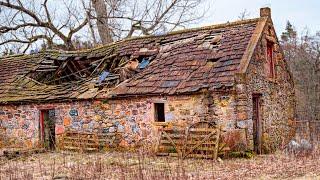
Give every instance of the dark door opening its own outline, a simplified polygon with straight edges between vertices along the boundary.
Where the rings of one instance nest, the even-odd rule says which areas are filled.
[[[165,114],[164,107],[164,103],[157,103],[153,104],[155,105],[155,121],[158,122],[165,122]]]
[[[252,98],[253,100],[253,134],[254,150],[257,154],[261,154],[262,152],[262,138],[261,140],[262,135],[262,131],[261,114],[261,103],[260,105],[261,95],[259,94],[253,94]]]
[[[54,150],[55,148],[55,125],[54,114],[54,110],[41,110],[40,113],[40,121],[39,125],[40,129],[40,139],[42,143],[44,148],[50,150]]]

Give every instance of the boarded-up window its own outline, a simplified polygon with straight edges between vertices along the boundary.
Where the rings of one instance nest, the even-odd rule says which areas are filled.
[[[154,104],[155,110],[155,121],[158,122],[165,122],[165,114],[164,107],[164,103],[156,103]]]
[[[273,43],[269,42],[267,44],[267,58],[269,66],[269,77],[271,78],[275,78],[276,74],[275,69],[275,63],[273,55]]]

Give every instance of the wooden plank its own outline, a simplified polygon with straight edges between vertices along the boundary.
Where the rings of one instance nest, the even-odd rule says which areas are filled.
[[[180,156],[181,154],[182,156],[182,153],[180,149],[178,148],[177,147],[177,146],[173,140],[169,137],[167,133],[163,132],[164,135],[167,136],[168,140],[171,141],[172,144]]]
[[[188,138],[193,137],[191,138],[198,139],[202,139],[208,136],[208,134],[205,135],[201,134],[202,135],[196,134],[189,134]],[[216,132],[210,133],[212,135],[209,139],[209,140],[212,139],[212,140],[216,139],[215,135],[216,137]]]
[[[217,143],[214,141],[210,141],[206,142],[203,142],[202,145],[214,145]],[[187,141],[186,144],[189,145],[194,145],[198,143],[198,141]]]
[[[158,153],[161,153],[161,155],[167,155],[177,157],[181,157],[186,158],[184,157],[207,158],[217,158],[218,147],[219,145],[220,129],[217,127],[212,128],[212,127],[208,128],[198,127],[200,128],[194,127],[186,130],[180,127],[176,128],[168,127],[163,129],[162,129],[158,143]],[[172,149],[176,150],[176,153],[172,152],[171,153]]]
[[[189,154],[195,149],[199,146],[214,134],[214,132],[212,132],[208,135],[206,135],[208,136],[204,138],[199,142],[192,148],[191,149],[191,150],[187,152],[184,156],[185,157],[189,156],[187,155]]]
[[[185,137],[185,135],[183,134],[171,134],[165,133],[167,134],[162,136],[166,136],[167,138],[167,136],[171,138],[172,139],[184,139]]]
[[[168,133],[172,133],[173,131],[173,133],[180,132],[184,133],[185,131],[185,129],[179,128],[169,128],[167,129],[165,128],[162,130]]]
[[[210,132],[217,131],[217,129],[207,128],[191,128],[190,127],[189,132]]]
[[[167,140],[163,140],[163,138],[160,142],[160,144],[171,144],[171,141]],[[184,141],[180,141],[179,143],[179,141],[175,141],[175,144],[180,144],[178,145],[183,144],[185,144]]]
[[[199,158],[210,159],[215,158],[211,155],[203,154],[189,154],[188,157],[195,158]]]
[[[76,150],[81,152],[88,151],[98,151],[99,149],[100,143],[99,145],[99,140],[96,134],[90,133],[69,132],[66,132],[63,137],[62,148],[62,149],[67,150]]]
[[[159,153],[158,151],[157,156],[168,156],[170,154],[168,153]]]
[[[215,142],[216,144],[216,148],[215,146],[216,149],[214,153],[214,159],[217,159],[218,155],[219,147],[219,143],[221,130],[219,126],[218,130],[218,134],[216,136],[217,138]]]
[[[215,146],[211,146],[213,147],[198,147],[195,149],[193,150],[196,151],[215,151],[216,150]]]

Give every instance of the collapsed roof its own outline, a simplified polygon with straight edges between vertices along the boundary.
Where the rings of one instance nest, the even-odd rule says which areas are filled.
[[[169,95],[189,93],[194,93],[204,88],[211,90],[223,87],[233,87],[235,75],[251,56],[246,56],[254,47],[252,40],[256,40],[267,18],[260,18],[193,29],[174,32],[166,35],[141,37],[120,41],[101,47],[84,51],[70,52],[48,51],[36,54],[11,56],[0,59],[0,103],[40,101],[53,101],[89,99],[96,98],[118,97],[132,95]]]

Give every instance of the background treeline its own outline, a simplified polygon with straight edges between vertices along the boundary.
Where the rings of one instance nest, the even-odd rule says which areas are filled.
[[[307,30],[299,35],[291,23],[287,21],[286,30],[280,36],[281,41],[282,49],[288,62],[295,84],[295,88],[297,103],[297,114],[299,120],[307,120],[311,121],[320,120],[320,53],[320,31],[314,34],[310,34]]]

